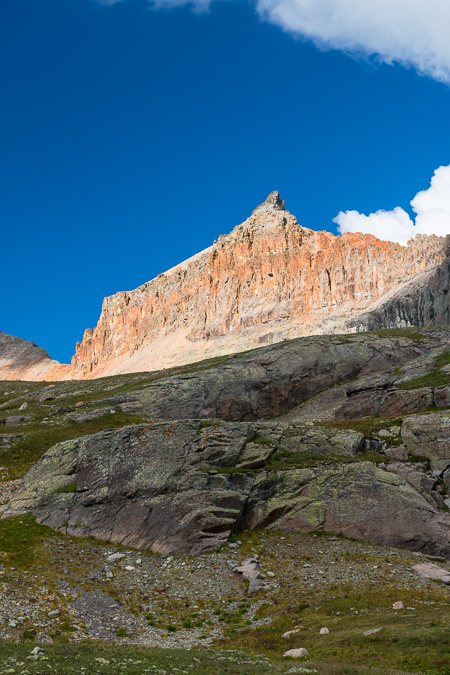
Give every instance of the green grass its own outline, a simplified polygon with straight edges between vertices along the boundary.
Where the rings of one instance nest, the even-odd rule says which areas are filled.
[[[0,550],[4,555],[4,561],[18,568],[29,568],[36,560],[37,555],[42,556],[43,554],[40,545],[42,539],[56,536],[55,532],[49,528],[43,525],[39,525],[31,514],[24,515],[4,520],[0,520]]]
[[[310,652],[310,658],[319,672],[351,672],[347,668],[364,668],[365,664],[410,673],[420,672],[430,675],[450,675],[450,643],[448,639],[450,620],[448,613],[450,598],[448,591],[440,592],[438,586],[426,592],[405,588],[387,582],[371,584],[363,587],[352,586],[337,588],[312,601],[314,594],[304,588],[292,586],[284,598],[273,598],[259,606],[255,619],[272,618],[270,625],[236,631],[233,625],[229,625],[226,632],[228,644],[236,648],[249,650],[253,653],[263,651],[271,658],[277,659],[288,649],[303,646]],[[395,614],[391,604],[401,598],[406,607],[411,606],[416,608],[413,612],[406,609]],[[285,631],[290,630],[295,626],[300,629],[299,633],[288,639],[281,637]],[[381,627],[381,631],[370,636],[364,636],[363,632]],[[320,628],[326,626],[330,632],[326,637],[319,634]],[[422,599],[432,600],[432,604],[422,604]],[[337,669],[339,663],[343,670]]]
[[[399,389],[407,390],[416,389],[424,387],[437,387],[450,385],[450,374],[440,370],[433,370],[431,372],[417,378],[410,380],[399,385]]]
[[[268,445],[272,446],[276,444],[268,439],[267,439],[260,435],[257,435],[257,436],[253,438],[251,442],[256,444],[263,445]]]
[[[247,654],[227,651],[200,650],[194,651],[137,647],[121,645],[107,646],[88,643],[44,646],[45,654],[49,661],[31,661],[25,660],[35,645],[0,642],[0,657],[4,661],[9,657],[25,663],[28,672],[34,675],[51,672],[61,675],[83,674],[88,675],[99,673],[106,675],[115,675],[122,673],[129,675],[141,675],[146,672],[151,673],[176,673],[180,675],[183,671],[197,675],[265,675],[283,673],[286,669],[286,663],[280,664],[261,657],[252,657]],[[9,662],[4,668],[14,668],[16,672],[20,672],[26,667],[15,667],[14,663]]]
[[[403,422],[403,418],[388,419],[377,417],[352,420],[333,420],[329,422],[321,422],[315,425],[318,427],[323,427],[331,429],[352,430],[360,432],[367,438],[373,438],[382,429],[388,429],[391,427],[400,427]],[[400,445],[402,442],[401,436],[393,436],[388,439],[389,445]]]
[[[0,461],[3,467],[8,468],[8,477],[12,479],[22,477],[27,470],[38,461],[43,454],[51,447],[57,443],[87,435],[94,434],[109,429],[114,429],[133,424],[139,424],[148,420],[148,416],[135,415],[117,412],[113,414],[109,414],[92,421],[81,424],[71,421],[59,426],[47,426],[41,425],[37,422],[29,424],[26,428],[16,427],[18,433],[23,431],[27,435],[16,440],[15,445],[9,450],[2,452]]]
[[[341,457],[330,455],[325,455],[307,452],[295,452],[279,447],[271,457],[265,469],[268,470],[285,470],[305,468],[316,466],[320,464],[334,463],[337,461],[346,463],[353,460],[347,457]]]
[[[77,490],[76,485],[76,481],[72,483],[72,484],[64,486],[56,490],[53,494],[68,493],[76,493]]]
[[[409,390],[424,387],[436,387],[450,385],[450,373],[440,370],[444,366],[450,364],[450,352],[448,351],[441,353],[435,361],[434,367],[432,371],[424,375],[409,381],[405,382],[400,385],[400,388],[404,390]]]
[[[381,337],[390,337],[397,338],[401,337],[406,338],[416,343],[421,343],[425,341],[425,336],[416,328],[393,328],[389,329],[384,329],[376,331],[369,331],[368,334],[371,335],[377,335],[377,334]]]

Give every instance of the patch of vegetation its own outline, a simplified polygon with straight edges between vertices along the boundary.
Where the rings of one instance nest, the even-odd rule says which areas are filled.
[[[308,649],[315,668],[319,674],[365,672],[368,662],[383,672],[422,673],[429,675],[450,675],[450,645],[447,638],[450,621],[447,613],[450,597],[449,592],[437,589],[421,590],[399,586],[395,583],[377,583],[364,585],[342,585],[317,596],[305,588],[296,589],[297,602],[292,603],[292,591],[262,604],[255,615],[256,619],[271,618],[271,623],[255,628],[236,631],[231,623],[226,630],[227,645],[257,653],[263,652],[272,658],[279,658],[285,650],[302,645]],[[414,610],[395,612],[391,605],[401,597],[406,607],[413,606]],[[283,633],[295,627],[299,632],[290,638],[283,638]],[[318,632],[325,625],[330,631],[325,640]],[[370,635],[363,634],[378,627],[382,630]],[[302,596],[309,601],[303,603]]]
[[[408,390],[426,387],[437,387],[450,385],[450,374],[440,370],[434,370],[424,375],[400,384],[399,388],[403,390]]]
[[[426,338],[422,333],[415,328],[393,328],[389,329],[384,329],[376,331],[371,331],[366,334],[371,335],[377,335],[380,337],[389,337],[406,338],[414,342],[419,344],[424,342]]]
[[[432,371],[421,376],[403,383],[398,386],[404,390],[409,390],[424,387],[435,387],[446,386],[450,384],[450,373],[446,373],[445,371],[441,370],[443,366],[450,364],[450,351],[445,351],[437,357]]]
[[[213,420],[205,420],[207,421],[202,421],[200,425],[200,429],[206,429],[204,428],[219,426],[220,424],[220,422]]]
[[[42,538],[55,538],[55,532],[46,526],[38,524],[30,513],[5,520],[0,520],[0,550],[5,556],[4,560],[18,568],[27,568],[35,561],[37,550]],[[42,555],[41,551],[38,555]]]
[[[324,427],[329,429],[352,430],[357,431],[363,434],[365,438],[375,438],[381,429],[388,429],[394,427],[401,427],[404,418],[386,419],[375,417],[352,420],[333,420],[329,422],[321,422],[315,425],[318,427]],[[402,444],[402,440],[400,435],[396,436],[393,435],[387,439],[388,443],[394,446]]]
[[[409,454],[408,457],[408,461],[412,463],[417,463],[424,464],[424,467],[426,470],[429,469],[430,463],[430,461],[428,457],[413,454]]]
[[[53,426],[45,426],[37,422],[28,425],[23,430],[27,435],[17,439],[13,447],[9,451],[1,453],[1,463],[8,471],[8,477],[12,479],[22,477],[31,466],[35,464],[48,449],[57,443],[87,435],[94,434],[109,429],[114,429],[129,425],[143,423],[149,419],[145,416],[116,412],[85,423],[79,424],[73,421],[67,422],[63,425]]]
[[[251,442],[256,444],[263,445],[267,445],[274,446],[275,444],[271,441],[258,434],[258,435],[253,438]]]
[[[323,464],[348,463],[357,461],[356,459],[342,456],[326,455],[307,452],[295,452],[279,447],[271,457],[265,469],[268,470],[282,470],[298,469],[312,467]]]
[[[76,485],[76,481],[74,481],[74,482],[68,485],[62,487],[56,490],[53,494],[68,493],[76,493],[77,490]]]

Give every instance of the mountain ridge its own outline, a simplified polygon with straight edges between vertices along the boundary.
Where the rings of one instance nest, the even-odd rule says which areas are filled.
[[[449,309],[450,268],[449,263],[450,237],[418,235],[405,246],[376,239],[373,235],[353,234],[335,235],[326,231],[317,232],[303,227],[286,208],[276,190],[227,235],[222,235],[209,247],[131,291],[122,291],[104,299],[100,318],[95,328],[85,330],[82,341],[77,343],[70,366],[42,361],[40,368],[12,367],[7,354],[0,354],[0,379],[88,379],[118,374],[158,370],[234,353],[307,335],[351,333],[373,329],[425,325],[445,325],[450,322]]]

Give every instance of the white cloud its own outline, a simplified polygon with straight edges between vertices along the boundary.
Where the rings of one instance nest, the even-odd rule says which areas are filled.
[[[288,31],[310,39],[322,48],[330,48],[365,57],[375,57],[378,61],[390,64],[396,63],[415,68],[420,73],[441,81],[450,82],[450,41],[448,35],[450,23],[450,2],[446,0],[258,0],[257,9],[262,17]]]
[[[336,49],[359,57],[375,59],[380,62],[415,68],[418,72],[443,82],[450,83],[450,0],[256,0],[255,5],[257,12],[262,19],[279,26],[286,31],[310,40],[323,49]],[[171,8],[191,4],[195,11],[206,11],[213,0],[147,0],[155,8]],[[111,5],[122,0],[96,0],[101,4]]]
[[[435,234],[439,236],[445,236],[450,233],[450,166],[442,166],[435,171],[432,179],[430,188],[417,194],[411,202],[411,206],[416,214],[415,223],[401,207],[397,207],[391,211],[380,210],[367,216],[356,211],[340,212],[334,220],[338,225],[339,234],[360,232],[366,234],[372,234],[379,239],[396,242],[404,245],[417,234]]]

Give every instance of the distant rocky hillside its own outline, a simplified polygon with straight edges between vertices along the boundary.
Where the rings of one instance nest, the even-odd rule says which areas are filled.
[[[339,237],[325,231],[317,232],[301,227],[293,215],[286,211],[278,192],[273,192],[248,218],[228,235],[222,236],[209,248],[131,292],[122,292],[105,299],[97,328],[86,331],[82,342],[77,344],[71,367],[71,377],[89,378],[120,373],[148,371],[183,364],[306,335],[356,332],[373,328],[422,325],[443,325],[449,323],[449,264],[447,260],[450,238],[418,236],[405,247],[377,239],[371,235],[349,234]]]
[[[62,379],[68,373],[68,366],[51,359],[47,352],[32,342],[16,337],[8,335],[0,331],[0,380],[23,380],[36,381]]]

